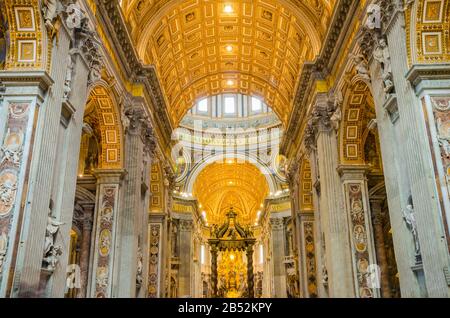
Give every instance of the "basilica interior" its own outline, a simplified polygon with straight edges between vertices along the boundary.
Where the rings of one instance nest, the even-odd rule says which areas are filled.
[[[375,298],[450,297],[450,0],[0,0],[0,298]]]

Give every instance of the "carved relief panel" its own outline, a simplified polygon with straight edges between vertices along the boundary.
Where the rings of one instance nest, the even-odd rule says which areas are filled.
[[[95,243],[95,253],[93,267],[93,277],[94,275],[92,296],[98,298],[111,297],[114,249],[115,236],[118,193],[119,186],[114,184],[101,184],[100,188],[99,209],[97,213],[97,225]]]
[[[19,206],[20,190],[23,186],[24,158],[28,152],[29,142],[27,142],[27,131],[32,123],[33,113],[33,106],[31,102],[21,102],[10,101],[3,104],[6,108],[6,112],[7,116],[4,130],[1,134],[2,139],[0,153],[0,285],[0,295],[4,289],[6,282],[6,273],[9,260],[8,256],[11,252],[11,246],[14,239],[15,231],[15,224],[17,221],[18,210]]]

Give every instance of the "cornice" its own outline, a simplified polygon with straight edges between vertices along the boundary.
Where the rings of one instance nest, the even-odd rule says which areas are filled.
[[[329,66],[333,64],[343,43],[344,34],[343,29],[350,23],[355,11],[359,5],[359,1],[353,0],[340,0],[336,6],[333,16],[330,28],[325,39],[325,42],[318,57],[315,62],[309,63],[305,63],[302,71],[294,100],[292,113],[284,137],[280,146],[281,153],[289,154],[292,150],[293,143],[289,140],[298,137],[300,125],[305,116],[306,109],[305,105],[307,100],[310,95],[310,89],[313,83],[317,79],[324,79],[330,73]]]
[[[144,85],[151,100],[150,108],[155,115],[154,120],[161,129],[164,140],[164,144],[168,145],[172,131],[171,123],[160,84],[157,78],[156,72],[153,66],[146,66],[142,64],[134,47],[129,31],[126,26],[119,4],[116,0],[95,0],[98,8],[97,18],[104,22],[105,27],[111,39],[111,43],[114,45],[114,49],[130,80]]]
[[[450,79],[450,64],[417,64],[413,65],[405,76],[408,81],[410,82],[413,87],[417,87],[422,81],[427,80],[437,80]]]
[[[0,71],[0,80],[4,85],[11,86],[17,85],[18,86],[39,86],[42,90],[46,91],[54,82],[50,75],[45,71],[30,71],[26,72],[20,71]]]

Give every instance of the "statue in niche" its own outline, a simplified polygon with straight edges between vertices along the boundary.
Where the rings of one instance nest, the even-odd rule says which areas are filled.
[[[299,289],[299,282],[297,274],[288,276],[287,293],[287,297],[290,298],[297,298],[300,296]]]
[[[419,241],[417,229],[417,224],[415,218],[415,216],[414,207],[413,202],[411,194],[408,198],[407,204],[405,209],[402,209],[403,218],[407,226],[413,237],[415,253],[415,257],[416,263],[420,263],[421,261],[421,254]]]
[[[84,159],[84,173],[90,174],[98,167],[99,153],[99,144],[95,133],[93,128],[91,127],[89,123],[84,123],[82,128],[84,137],[88,139],[87,142],[87,151],[86,156]]]
[[[55,246],[56,236],[59,230],[60,226],[64,224],[63,222],[60,222],[54,217],[49,214],[47,223],[45,239],[44,248],[44,256],[43,261],[47,270],[53,272],[56,268],[58,261],[59,257],[62,253],[62,246]]]
[[[384,83],[384,90],[386,94],[391,93],[394,87],[392,73],[391,63],[391,59],[388,46],[386,40],[382,38],[378,40],[378,44],[373,54],[375,60],[379,62],[381,66],[382,74],[382,79]]]
[[[171,277],[170,280],[170,298],[177,298],[178,296],[177,284],[176,279],[175,277]]]
[[[375,136],[371,133],[370,133],[367,138],[364,145],[364,151],[366,163],[370,165],[372,169],[380,169],[380,161],[379,156],[377,150],[376,141],[377,143]]]

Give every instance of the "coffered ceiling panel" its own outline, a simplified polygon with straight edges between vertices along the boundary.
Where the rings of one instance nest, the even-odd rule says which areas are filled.
[[[140,55],[145,63],[155,64],[173,123],[176,127],[187,110],[201,97],[230,92],[261,96],[273,108],[283,122],[287,122],[299,74],[305,61],[313,60],[320,48],[320,42],[323,37],[332,7],[330,1],[280,1],[258,0],[236,1],[210,1],[206,0],[172,1],[126,1],[124,10]]]

